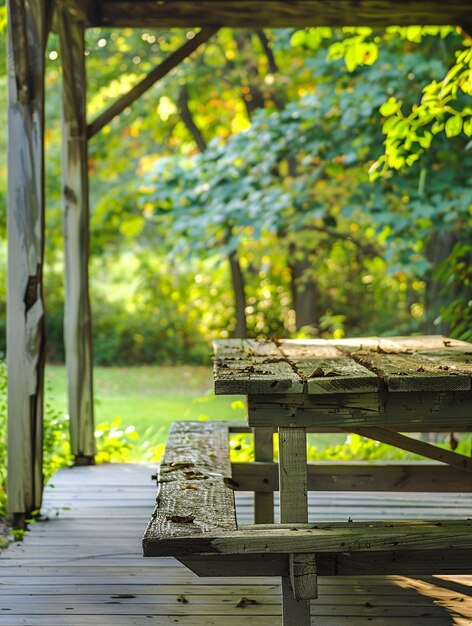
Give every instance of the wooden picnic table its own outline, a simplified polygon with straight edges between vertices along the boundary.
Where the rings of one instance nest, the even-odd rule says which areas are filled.
[[[280,523],[285,524],[308,523],[307,489],[308,484],[306,431],[356,433],[444,463],[454,475],[457,491],[471,489],[472,458],[404,434],[408,432],[472,432],[472,344],[441,336],[379,337],[332,340],[288,340],[266,341],[232,339],[215,341],[214,377],[216,394],[245,394],[247,398],[247,424],[255,429],[255,462],[271,464],[273,457],[272,439],[274,430],[278,430],[279,444],[278,487],[280,491]],[[288,623],[309,624],[309,603],[295,600],[289,577],[283,579],[283,605]],[[256,523],[273,523],[272,493],[256,492]],[[432,465],[428,470],[428,479],[434,483],[436,475],[439,490],[444,476],[444,466]],[[313,564],[303,562],[296,565],[301,572],[309,572]],[[389,485],[388,475],[379,484]],[[391,481],[397,480],[393,465]],[[347,463],[344,474],[349,475],[350,467]]]

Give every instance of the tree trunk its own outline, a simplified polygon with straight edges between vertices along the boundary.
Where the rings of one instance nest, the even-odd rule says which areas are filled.
[[[297,248],[295,244],[291,244],[290,251],[289,268],[291,272],[291,287],[293,304],[296,315],[296,329],[299,330],[305,327],[311,327],[315,335],[321,313],[319,305],[319,295],[316,283],[310,276],[310,271],[312,268],[312,264],[306,251]],[[300,255],[301,259],[296,257]]]
[[[228,255],[228,260],[229,264],[234,297],[236,321],[236,325],[234,333],[234,337],[247,338],[247,326],[245,310],[246,308],[246,301],[244,277],[237,252],[236,251]],[[185,85],[181,90],[178,99],[180,115],[182,120],[193,137],[200,151],[204,152],[207,146],[206,142],[200,130],[195,123],[189,107],[188,101],[189,95]]]
[[[426,249],[426,257],[431,264],[431,268],[426,279],[425,307],[426,319],[424,326],[424,332],[427,334],[442,334],[447,335],[450,329],[447,324],[443,322],[435,323],[440,315],[441,308],[444,304],[444,299],[442,293],[445,285],[433,275],[439,264],[445,260],[451,253],[458,240],[456,234],[451,232],[436,232],[432,237]]]
[[[244,279],[239,259],[237,252],[233,252],[228,257],[230,267],[233,290],[235,302],[236,324],[234,336],[238,338],[247,338],[247,326],[245,308],[246,310],[246,303]]]
[[[44,77],[48,15],[46,3],[42,1],[8,0],[8,76],[9,96],[8,119],[8,285],[7,330],[8,402],[8,507],[17,524],[21,524],[25,515],[41,507],[43,482],[42,469],[44,370],[45,349],[43,283],[44,237]]]
[[[63,192],[64,214],[65,276],[66,293],[64,325],[64,335],[68,384],[71,448],[77,465],[93,464],[94,459],[93,369],[91,311],[90,305],[88,264],[89,258],[89,202],[87,152],[86,98],[84,25],[72,19],[66,6],[62,4],[58,9],[60,38],[63,68]]]

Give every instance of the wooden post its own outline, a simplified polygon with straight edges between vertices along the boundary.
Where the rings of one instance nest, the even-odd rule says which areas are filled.
[[[88,268],[89,250],[89,217],[86,108],[86,90],[84,44],[84,24],[72,16],[66,3],[62,3],[58,8],[58,19],[63,71],[63,184],[66,298],[65,305],[64,333],[69,394],[69,404],[71,447],[77,465],[92,464],[94,459],[93,368]]]
[[[44,315],[43,292],[44,225],[44,77],[47,13],[45,0],[8,0],[8,77],[9,95],[8,118],[8,283],[7,318],[8,414],[8,506],[18,526],[23,518],[41,505],[43,481],[42,472],[42,442],[44,367]]]
[[[298,427],[280,427],[279,432],[279,478],[280,500],[280,523],[304,523],[308,522],[307,475],[306,429]],[[294,556],[289,555],[289,567],[291,576],[282,576],[282,626],[310,626],[310,603],[305,599],[295,599],[301,598],[293,584],[299,573],[294,564]]]
[[[254,441],[255,461],[267,461],[272,463],[274,461],[273,438],[273,430],[271,427],[267,428],[254,428]],[[273,492],[255,492],[255,524],[269,524],[274,522],[274,501]]]

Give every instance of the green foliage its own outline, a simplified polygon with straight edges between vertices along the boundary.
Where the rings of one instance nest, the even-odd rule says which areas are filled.
[[[470,44],[466,48],[457,52],[455,62],[442,80],[431,82],[424,87],[420,103],[412,106],[409,113],[402,113],[402,101],[392,97],[380,107],[380,113],[385,119],[382,130],[385,135],[385,154],[379,157],[371,169],[373,179],[384,175],[391,169],[400,170],[405,166],[410,166],[418,160],[423,153],[431,148],[434,138],[442,133],[449,139],[456,137],[462,133],[467,137],[472,137],[472,54]]]
[[[96,458],[96,463],[124,463],[136,461],[141,462],[159,461],[163,453],[164,445],[162,442],[162,429],[153,432],[149,427],[144,433],[142,437],[132,425],[125,428],[121,427],[121,418],[117,417],[111,422],[104,422],[98,425],[95,430]]]

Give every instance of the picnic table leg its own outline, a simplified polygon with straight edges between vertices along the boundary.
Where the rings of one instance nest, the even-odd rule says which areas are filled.
[[[260,427],[254,429],[254,443],[255,461],[266,462],[273,462],[274,458],[273,443],[273,428]],[[255,524],[269,524],[274,522],[274,501],[273,492],[255,492]]]
[[[292,427],[279,427],[279,477],[280,499],[280,523],[306,523],[308,519],[307,476],[306,428]],[[294,594],[289,576],[282,578],[282,626],[310,626],[310,603],[306,600],[296,600]]]

